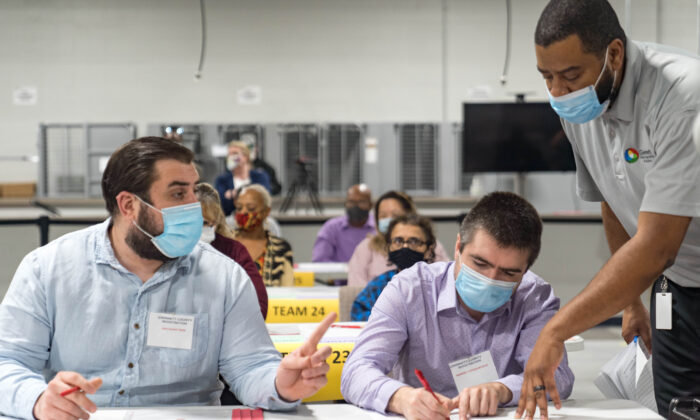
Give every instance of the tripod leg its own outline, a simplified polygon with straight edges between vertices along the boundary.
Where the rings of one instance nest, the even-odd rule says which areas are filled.
[[[280,212],[285,213],[289,208],[289,207],[294,199],[296,192],[297,187],[297,183],[295,181],[291,186],[286,195],[281,206],[280,207]]]

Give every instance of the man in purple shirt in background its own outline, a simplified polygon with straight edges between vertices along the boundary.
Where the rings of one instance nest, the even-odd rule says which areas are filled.
[[[455,262],[418,263],[396,275],[381,294],[343,369],[341,390],[346,400],[361,407],[384,413],[395,412],[409,419],[444,419],[455,408],[459,408],[459,417],[495,415],[499,406],[517,404],[522,384],[524,367],[541,329],[559,308],[559,299],[554,296],[551,286],[529,270],[540,252],[542,224],[536,211],[526,200],[512,193],[496,192],[483,197],[471,210],[461,224],[455,246]],[[574,378],[565,355],[555,374],[559,393],[565,398],[571,394]],[[478,366],[489,365],[488,360],[492,358],[493,374],[476,378],[470,372],[474,356],[482,358]],[[413,369],[420,369],[440,400],[439,402],[423,388]],[[459,380],[473,383],[459,390],[452,375],[460,373]],[[464,361],[460,370],[452,371],[449,365],[457,361]]]
[[[352,185],[348,190],[345,203],[346,215],[335,217],[326,221],[320,230],[313,248],[312,257],[312,262],[348,262],[351,257],[356,246],[369,234],[373,234],[375,230],[373,218],[368,217],[372,205],[370,189],[364,184]]]

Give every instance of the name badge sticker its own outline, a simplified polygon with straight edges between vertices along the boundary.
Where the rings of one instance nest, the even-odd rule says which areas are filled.
[[[473,356],[451,362],[449,365],[454,381],[458,391],[477,385],[494,381],[499,379],[490,351],[485,351]]]
[[[161,347],[188,350],[192,349],[194,322],[195,317],[190,315],[183,315],[160,313],[149,313],[149,319],[147,341],[147,346]]]

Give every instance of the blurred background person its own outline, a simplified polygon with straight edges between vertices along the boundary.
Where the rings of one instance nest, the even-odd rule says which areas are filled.
[[[293,256],[290,244],[285,240],[270,233],[265,227],[263,221],[269,216],[271,209],[271,197],[267,189],[261,185],[254,184],[243,188],[236,201],[235,214],[237,225],[234,238],[242,243],[246,248],[256,265],[266,286],[293,286]]]
[[[359,293],[351,309],[351,321],[367,321],[375,302],[388,283],[399,272],[412,266],[416,263],[421,261],[432,263],[435,258],[436,239],[433,230],[431,221],[427,218],[412,214],[400,216],[392,220],[385,235],[385,240],[387,244],[388,260],[398,268],[391,269],[376,277]]]
[[[231,141],[228,146],[228,155],[226,165],[227,171],[216,178],[215,183],[215,187],[221,198],[221,206],[225,215],[229,215],[234,211],[236,198],[242,188],[251,184],[259,184],[269,191],[270,187],[269,179],[267,174],[261,171],[253,169],[250,162],[250,151],[246,143],[239,141]]]
[[[280,194],[282,187],[276,175],[276,170],[266,161],[262,158],[258,152],[257,143],[257,139],[255,135],[251,133],[246,133],[241,135],[241,141],[245,143],[248,147],[250,152],[250,160],[253,169],[261,171],[267,174],[269,179],[269,191],[272,196]]]
[[[266,318],[268,299],[264,283],[256,265],[253,261],[244,245],[234,239],[234,232],[227,224],[222,210],[220,206],[220,198],[214,187],[207,183],[200,183],[195,186],[195,193],[198,200],[201,204],[204,222],[201,239],[202,241],[210,244],[220,252],[236,261],[246,272],[250,278],[255,288],[263,318]]]
[[[389,261],[385,236],[392,219],[401,216],[418,213],[411,197],[403,192],[392,190],[385,193],[376,200],[374,207],[374,214],[376,230],[375,234],[362,240],[357,246],[348,264],[348,286],[366,286],[372,279],[389,270],[398,268]],[[449,261],[448,255],[440,242],[436,240],[435,255],[435,261]]]
[[[345,214],[327,220],[319,231],[312,252],[312,262],[348,262],[358,244],[369,235],[376,231],[374,221],[369,214],[372,206],[370,189],[364,184],[350,186],[347,192],[345,203]]]

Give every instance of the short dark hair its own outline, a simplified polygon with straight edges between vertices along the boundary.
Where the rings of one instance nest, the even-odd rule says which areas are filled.
[[[428,257],[426,258],[426,262],[431,263],[435,260],[435,256],[436,238],[433,230],[431,221],[426,217],[420,216],[414,213],[411,213],[394,218],[390,223],[386,233],[384,235],[387,246],[387,253],[391,243],[391,233],[398,224],[402,224],[420,227],[426,239],[426,249],[428,253]]]
[[[378,219],[379,207],[381,202],[387,199],[393,199],[398,201],[403,209],[408,214],[413,214],[417,213],[417,210],[411,196],[401,191],[391,190],[381,195],[376,201],[374,207],[374,215],[376,224],[378,227]]]
[[[499,245],[505,247],[511,247],[529,251],[528,268],[532,265],[538,256],[541,246],[542,222],[535,208],[525,199],[515,194],[508,192],[493,192],[483,197],[469,212],[462,221],[460,228],[460,253],[471,240],[478,229],[482,229],[496,240]]]
[[[538,21],[535,32],[535,43],[540,46],[547,47],[572,35],[577,35],[582,42],[584,52],[591,53],[601,57],[610,43],[617,38],[626,46],[626,35],[621,26],[614,10],[607,0],[551,0],[544,9]]]
[[[121,191],[127,191],[137,195],[147,201],[151,201],[148,192],[151,186],[156,179],[155,165],[157,161],[170,159],[185,163],[193,163],[194,155],[192,151],[175,141],[160,137],[143,137],[129,141],[123,145],[112,154],[103,173],[101,184],[103,197],[105,201],[106,207],[111,216],[116,216],[119,212],[116,197]]]

